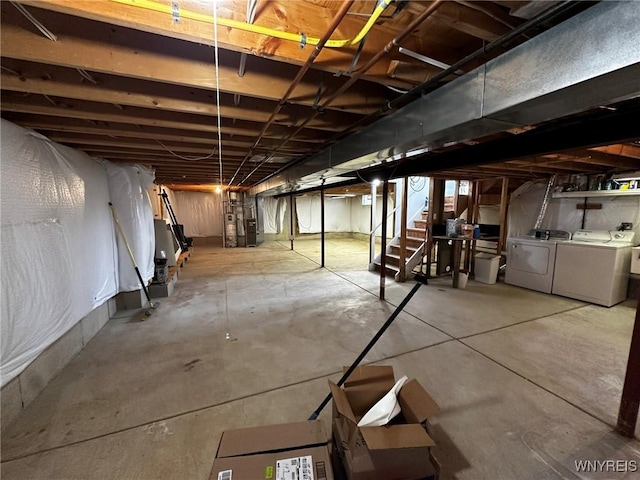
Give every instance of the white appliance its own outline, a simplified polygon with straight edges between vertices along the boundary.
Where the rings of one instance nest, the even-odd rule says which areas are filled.
[[[572,236],[569,232],[557,230],[531,230],[525,237],[512,237],[507,240],[507,260],[505,276],[505,283],[546,293],[551,293],[552,289],[557,245],[562,242],[568,241]]]
[[[552,293],[609,307],[626,299],[634,235],[634,231],[602,231],[580,230],[574,233],[571,241],[559,244],[557,250]]]

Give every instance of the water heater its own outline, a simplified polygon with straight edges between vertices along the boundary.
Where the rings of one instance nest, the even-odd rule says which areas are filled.
[[[237,233],[236,214],[232,213],[225,213],[225,247],[237,247]]]

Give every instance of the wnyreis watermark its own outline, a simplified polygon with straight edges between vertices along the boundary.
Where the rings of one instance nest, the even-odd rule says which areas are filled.
[[[636,472],[638,471],[638,460],[576,460],[575,465],[576,471],[580,473],[594,472],[613,472],[617,473]]]

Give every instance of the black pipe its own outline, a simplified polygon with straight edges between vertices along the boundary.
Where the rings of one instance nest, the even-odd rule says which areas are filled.
[[[322,188],[320,198],[321,196],[321,267],[325,268],[325,190]]]
[[[380,268],[381,272],[380,277],[380,299],[384,301],[385,297],[386,271],[386,246],[387,226],[388,204],[387,200],[389,189],[389,183],[386,179],[383,184],[382,197],[382,219],[381,242],[381,259]],[[375,241],[375,231],[374,233],[374,243]]]
[[[294,212],[293,214],[294,206],[294,196],[290,195],[290,228],[290,249],[294,251]]]
[[[408,303],[423,283],[417,282],[412,289],[398,306],[392,314],[360,354],[349,368],[343,375],[336,385],[341,386],[351,374],[377,342],[384,333]],[[315,420],[331,399],[331,394],[328,394],[315,411],[310,415],[309,420]]]

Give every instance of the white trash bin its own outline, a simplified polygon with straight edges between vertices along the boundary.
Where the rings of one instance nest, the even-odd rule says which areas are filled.
[[[455,288],[462,289],[466,288],[469,274],[465,272],[460,271],[459,273],[457,285],[454,285]]]
[[[500,264],[500,256],[492,255],[484,253],[478,253],[475,257],[475,280],[481,283],[490,284],[495,284],[496,282]]]

